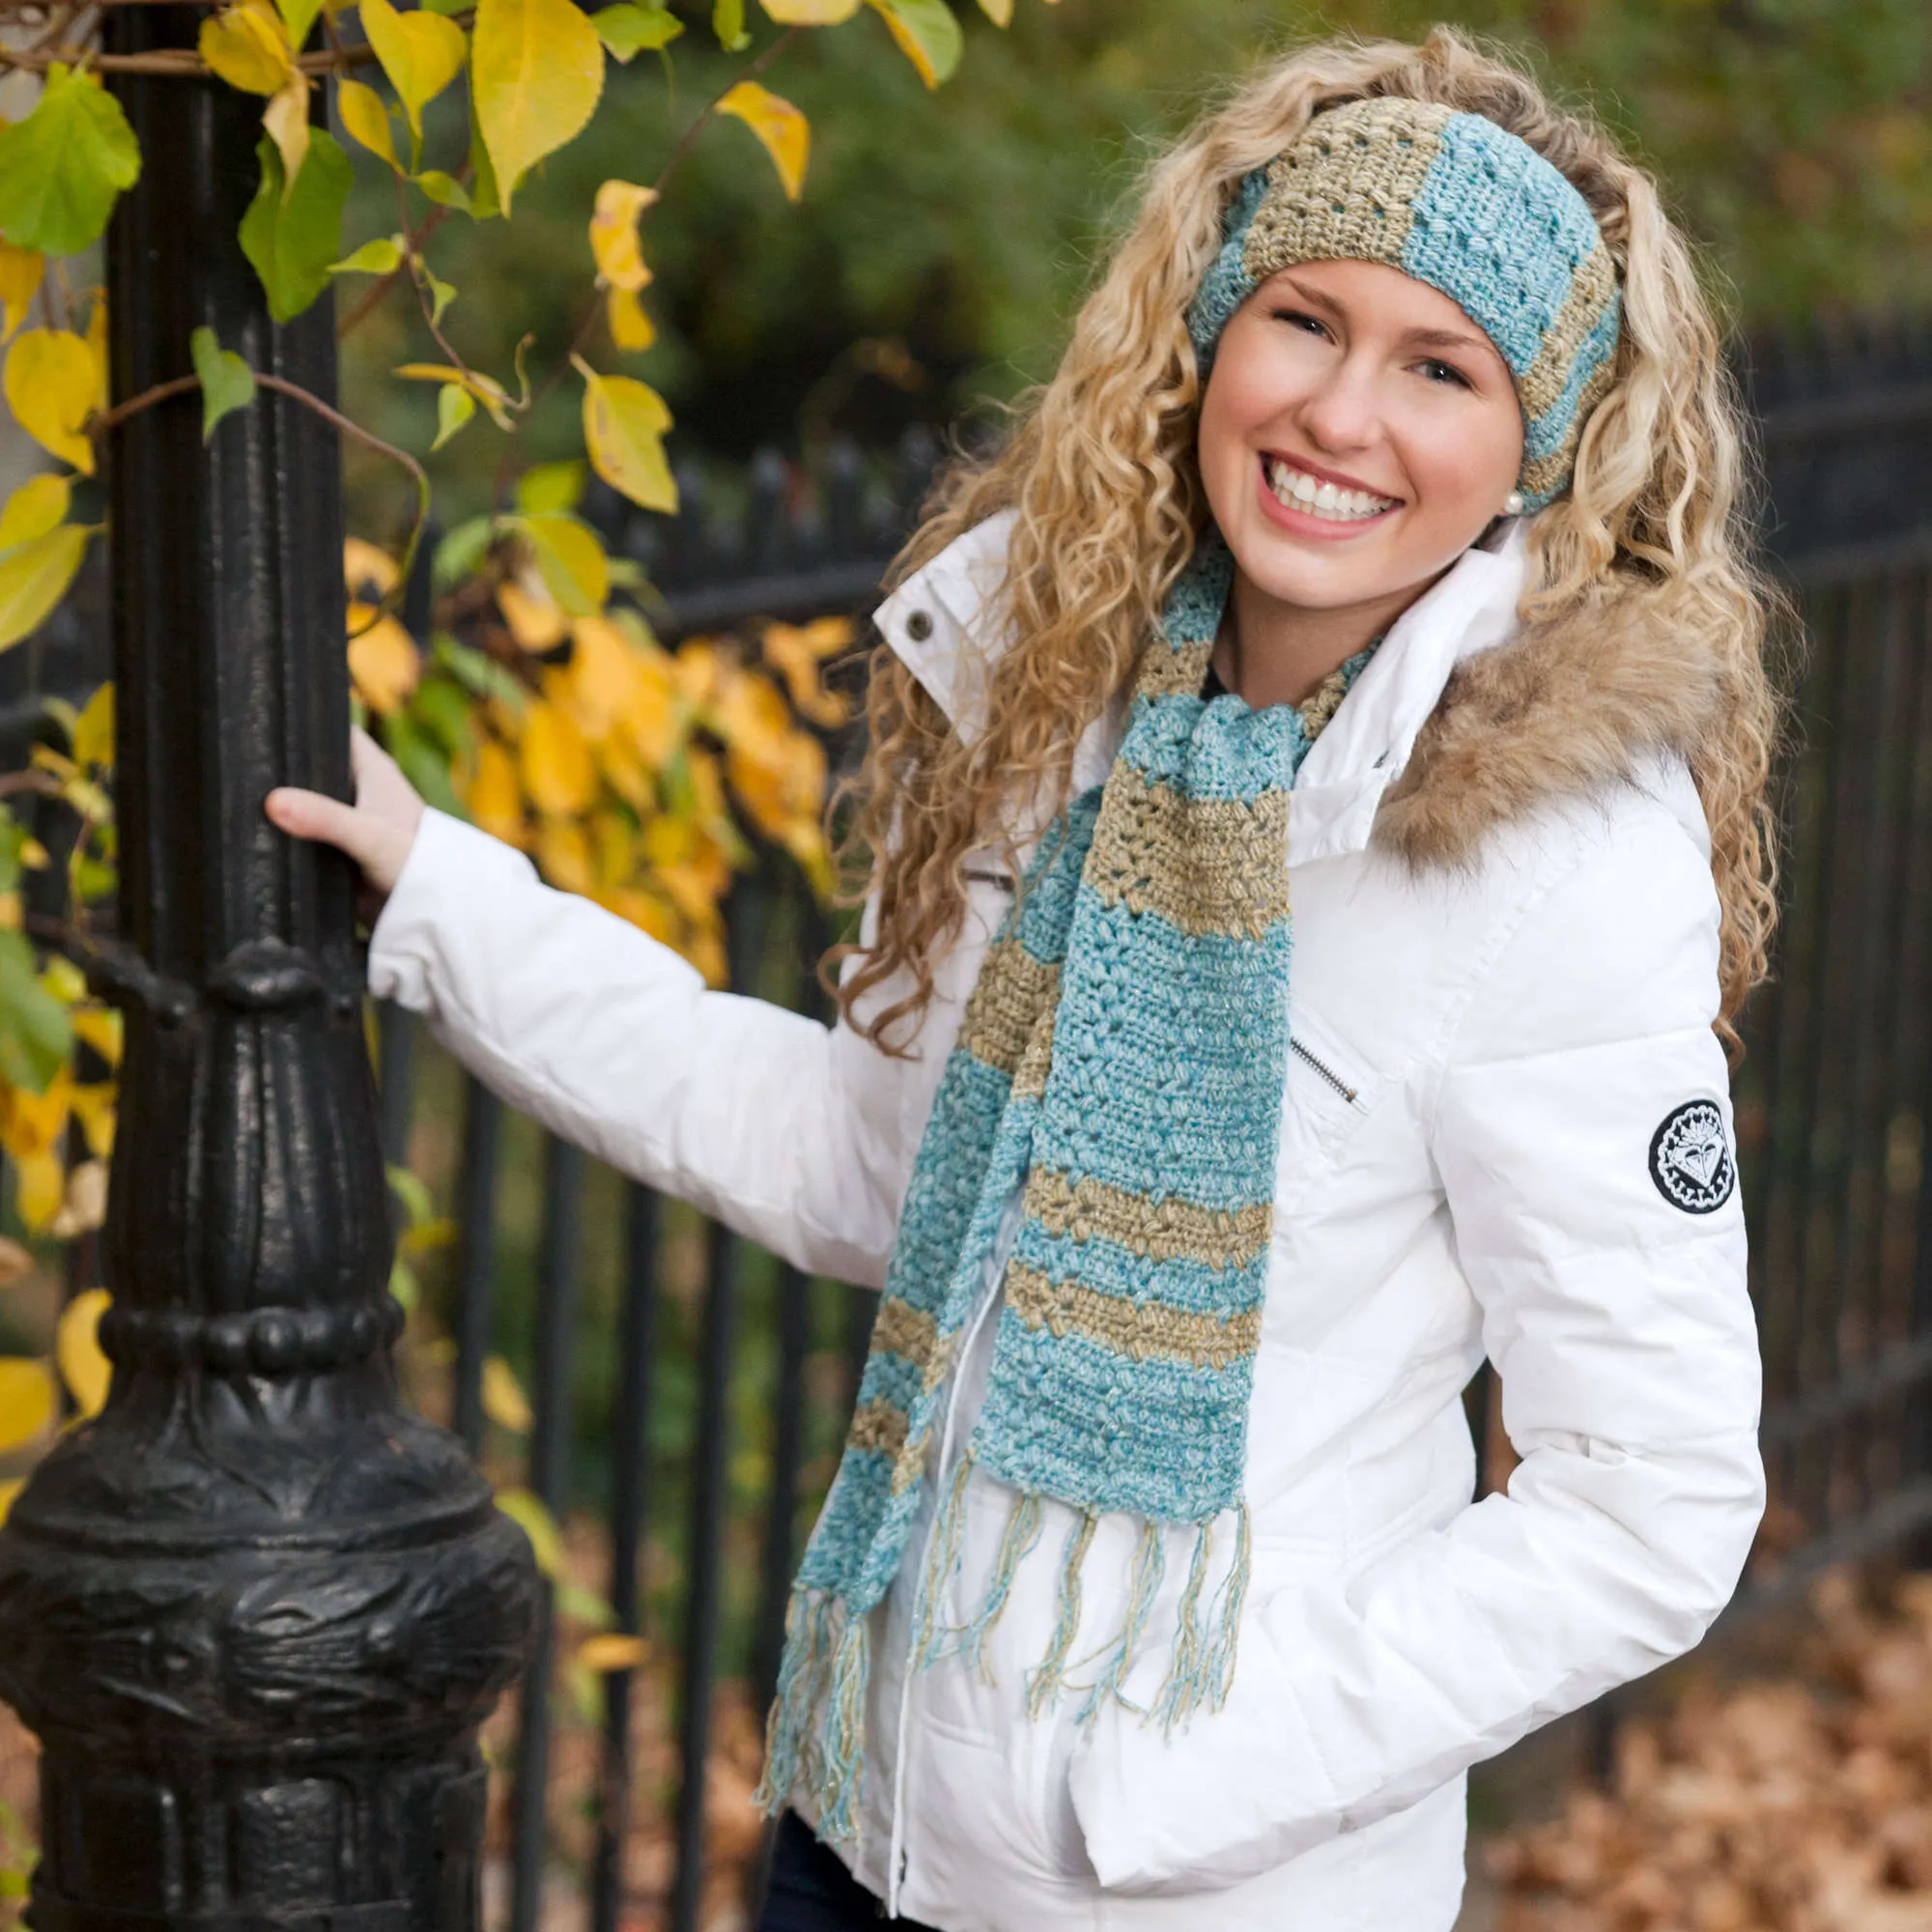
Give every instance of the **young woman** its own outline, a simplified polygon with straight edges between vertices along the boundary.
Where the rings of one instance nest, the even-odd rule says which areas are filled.
[[[1762,596],[1738,549],[1739,431],[1707,305],[1650,179],[1520,75],[1441,30],[1421,45],[1325,43],[1260,73],[1159,163],[1059,367],[999,455],[956,472],[879,613],[863,809],[872,890],[835,1029],[721,993],[635,928],[542,885],[518,852],[421,805],[373,746],[357,741],[357,807],[278,791],[274,822],[345,847],[389,895],[371,941],[370,975],[514,1104],[809,1269],[886,1289],[846,1456],[799,1574],[765,1784],[783,1819],[767,1927],[824,1932],[892,1915],[952,1932],[1448,1929],[1459,1910],[1466,1766],[1696,1641],[1733,1589],[1762,1506],[1756,1363],[1723,1048],[1773,919],[1763,795],[1775,710],[1761,667]],[[1520,1463],[1506,1491],[1475,1502],[1462,1389],[1487,1354]]]

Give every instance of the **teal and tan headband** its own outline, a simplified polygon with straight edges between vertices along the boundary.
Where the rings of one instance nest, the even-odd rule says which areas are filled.
[[[1188,318],[1204,379],[1224,325],[1258,285],[1284,267],[1312,260],[1355,259],[1390,265],[1446,294],[1488,334],[1512,373],[1525,422],[1524,457],[1518,484],[1527,510],[1541,509],[1569,486],[1581,427],[1609,385],[1622,311],[1616,270],[1591,211],[1571,181],[1526,143],[1483,117],[1404,98],[1349,102],[1315,115],[1294,146],[1245,177],[1224,221],[1224,244],[1201,284]]]

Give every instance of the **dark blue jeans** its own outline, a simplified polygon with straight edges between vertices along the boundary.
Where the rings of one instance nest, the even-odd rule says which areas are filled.
[[[810,1829],[790,1809],[778,1822],[765,1900],[756,1932],[878,1932],[881,1926],[900,1927],[902,1932],[932,1932],[929,1928],[904,1918],[886,1918],[882,1902],[855,1881],[839,1858],[817,1840]]]

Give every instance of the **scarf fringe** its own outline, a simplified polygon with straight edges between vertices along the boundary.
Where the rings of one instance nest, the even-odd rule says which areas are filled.
[[[1085,1727],[1110,1699],[1171,1733],[1204,1708],[1221,1710],[1233,1684],[1241,1613],[1251,1575],[1252,1534],[1249,1510],[1237,1505],[1235,1552],[1229,1572],[1205,1607],[1214,1544],[1212,1521],[1199,1524],[1179,1612],[1174,1651],[1166,1675],[1149,1706],[1136,1705],[1121,1689],[1138,1654],[1166,1573],[1165,1535],[1160,1522],[1145,1522],[1132,1562],[1127,1605],[1117,1635],[1082,1662],[1102,1659],[1098,1674],[1085,1687],[1069,1683],[1069,1659],[1082,1618],[1084,1570],[1099,1521],[1097,1512],[1082,1511],[1067,1535],[1061,1558],[1058,1615],[1044,1657],[1026,1676],[1027,1716],[1037,1721],[1068,1690],[1086,1690],[1073,1721]],[[856,1843],[865,1763],[866,1701],[871,1663],[868,1620],[827,1592],[795,1588],[787,1607],[785,1648],[767,1725],[765,1770],[753,1801],[767,1815],[777,1816],[802,1780],[812,1788],[820,1838]],[[1045,1522],[1042,1497],[1016,1492],[987,1589],[974,1619],[964,1626],[942,1626],[938,1607],[960,1558],[970,1457],[961,1457],[936,1520],[908,1658],[908,1669],[921,1670],[947,1656],[964,1654],[985,1682],[993,1681],[984,1647],[1009,1603],[1018,1568],[1038,1543]]]

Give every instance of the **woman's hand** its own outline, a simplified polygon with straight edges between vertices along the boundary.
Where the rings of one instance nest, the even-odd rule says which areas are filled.
[[[264,809],[271,823],[292,836],[325,841],[339,847],[361,867],[370,891],[362,896],[360,908],[370,920],[393,888],[411,849],[425,807],[394,760],[359,726],[352,731],[352,763],[355,785],[355,803],[352,806],[312,790],[283,785],[268,792]]]

